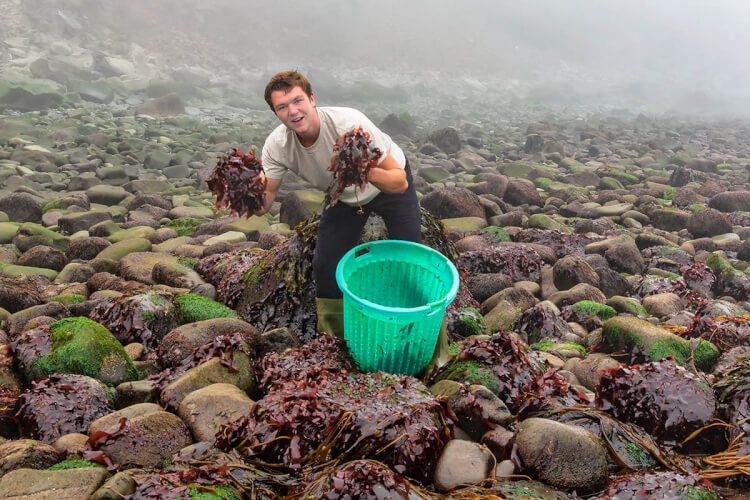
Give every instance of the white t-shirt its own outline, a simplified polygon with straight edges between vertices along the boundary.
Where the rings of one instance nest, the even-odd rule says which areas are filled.
[[[379,129],[361,112],[352,108],[338,107],[317,107],[320,120],[320,135],[314,144],[305,148],[300,142],[295,132],[281,124],[268,136],[263,147],[261,159],[267,177],[273,179],[282,179],[288,169],[317,188],[323,191],[328,188],[333,179],[332,172],[327,170],[334,155],[333,147],[339,137],[361,126],[369,134],[372,145],[379,148],[383,153],[377,164],[385,160],[385,153],[389,153],[403,169],[406,163],[405,155],[399,146],[386,134]],[[349,205],[363,204],[372,200],[380,191],[369,182],[363,191],[357,190],[356,197],[354,192],[355,186],[350,186],[344,190],[338,200]]]

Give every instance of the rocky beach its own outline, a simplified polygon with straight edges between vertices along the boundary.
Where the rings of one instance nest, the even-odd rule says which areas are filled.
[[[0,498],[385,499],[744,499],[750,486],[750,119],[633,109],[573,98],[556,104],[545,87],[523,94],[512,86],[456,75],[438,82],[403,74],[396,80],[374,67],[348,71],[332,65],[310,74],[318,102],[360,108],[406,152],[422,208],[422,241],[451,260],[459,270],[460,291],[445,313],[451,352],[444,364],[417,376],[361,372],[342,341],[316,330],[315,291],[311,270],[323,195],[289,173],[269,215],[243,218],[219,209],[205,182],[220,156],[232,149],[258,152],[278,121],[260,96],[272,69],[273,44],[263,40],[264,63],[254,67],[216,46],[227,34],[209,36],[201,2],[188,2],[198,15],[163,23],[174,5],[166,1],[148,18],[146,2],[0,1],[5,33],[0,45]],[[382,220],[372,216],[360,241],[388,239]],[[125,26],[141,22],[142,36],[134,42]]]

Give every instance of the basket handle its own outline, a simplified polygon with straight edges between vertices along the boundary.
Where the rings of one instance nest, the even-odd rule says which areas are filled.
[[[370,246],[368,246],[357,250],[354,254],[354,258],[357,259],[365,255],[369,254],[371,249]]]
[[[440,310],[444,307],[445,303],[445,299],[441,299],[441,300],[436,301],[426,304],[426,305],[430,310],[430,311],[427,315],[429,316]]]

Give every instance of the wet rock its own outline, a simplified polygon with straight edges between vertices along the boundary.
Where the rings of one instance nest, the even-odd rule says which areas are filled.
[[[52,269],[59,272],[68,263],[64,253],[54,248],[43,245],[37,245],[22,254],[17,261],[17,265]]]
[[[122,383],[116,387],[117,399],[119,408],[125,408],[129,406],[144,403],[158,403],[159,399],[159,393],[154,382],[147,380],[140,380],[138,381]]]
[[[14,313],[4,322],[4,327],[13,339],[23,331],[26,324],[32,319],[41,316],[49,316],[57,319],[68,316],[68,311],[64,305],[58,302],[52,302],[30,307]]]
[[[556,262],[553,267],[553,278],[555,287],[559,290],[567,290],[580,283],[586,283],[598,288],[600,284],[599,277],[592,267],[582,258],[574,256],[566,256]]]
[[[54,283],[84,283],[94,275],[96,271],[93,267],[85,264],[75,263],[70,263],[65,266],[55,278]]]
[[[431,392],[436,395],[447,396],[449,399],[448,403],[458,418],[457,425],[463,430],[475,441],[479,441],[483,435],[497,426],[507,425],[513,417],[503,401],[497,396],[484,386],[478,384],[464,385],[448,380],[442,380],[431,387]]]
[[[514,178],[509,180],[508,185],[502,200],[515,206],[522,205],[533,205],[540,206],[543,204],[540,196],[536,189],[536,186],[530,181],[526,179]]]
[[[455,439],[448,442],[441,455],[434,473],[433,480],[437,488],[441,491],[447,491],[456,486],[464,484],[478,484],[488,477],[494,462],[491,454],[487,448],[479,444],[468,441]]]
[[[606,298],[602,292],[597,288],[586,283],[580,283],[567,290],[563,291],[559,291],[551,295],[548,300],[559,308],[577,303],[581,301],[591,301],[601,303],[606,303]]]
[[[484,210],[477,195],[464,188],[442,188],[431,192],[423,197],[420,201],[420,205],[437,217],[441,219],[463,217],[473,217],[484,218]]]
[[[597,242],[591,243],[585,247],[585,254],[591,254],[596,253],[604,256],[612,269],[618,272],[625,272],[631,274],[640,274],[645,264],[642,256],[633,238],[626,235],[623,235]]]
[[[554,487],[574,489],[582,493],[596,491],[606,485],[608,475],[607,452],[602,442],[585,429],[541,418],[529,418],[519,424],[515,438],[515,447],[524,471],[543,482]]]
[[[229,384],[217,383],[196,390],[187,395],[179,405],[178,414],[187,425],[190,430],[195,441],[202,441],[213,442],[216,434],[222,426],[248,413],[254,402],[249,398],[245,392],[234,385]]]
[[[242,352],[233,352],[233,368],[225,366],[220,358],[213,358],[190,370],[166,386],[161,393],[160,399],[166,406],[177,408],[187,395],[194,391],[213,384],[220,383],[235,385],[246,393],[254,391],[255,383],[250,358]]]
[[[94,225],[103,221],[112,220],[112,216],[109,212],[103,211],[91,211],[87,212],[70,214],[62,217],[58,221],[58,227],[61,233],[69,235],[81,231],[87,231]]]
[[[119,500],[134,493],[136,488],[136,484],[133,478],[127,472],[118,472],[110,478],[91,496],[89,500]]]
[[[73,260],[77,259],[84,260],[90,260],[96,257],[101,251],[110,246],[112,243],[103,238],[95,237],[83,237],[81,238],[77,238],[71,241],[65,252],[68,259]]]
[[[0,443],[0,478],[15,470],[25,468],[32,468],[45,469],[59,462],[62,458],[52,446],[32,439],[21,439],[17,440],[11,440]]]
[[[34,306],[41,305],[44,301],[41,291],[48,281],[45,277],[24,277],[10,278],[0,277],[0,307],[11,313],[14,313]]]
[[[185,108],[180,96],[174,93],[170,93],[161,97],[150,99],[143,103],[137,106],[135,110],[136,114],[143,114],[153,116],[173,116],[185,113]]]
[[[60,470],[49,470],[19,469],[6,474],[0,481],[0,498],[15,499],[25,498],[30,499],[55,498],[57,500],[77,500],[83,498],[87,498],[98,489],[108,474],[105,467],[89,467]]]
[[[62,251],[65,251],[69,243],[69,238],[34,223],[23,223],[17,230],[12,238],[12,242],[20,252],[25,252],[37,245],[45,245],[50,246]]]
[[[453,154],[458,152],[461,147],[461,140],[457,130],[452,127],[447,127],[438,130],[430,134],[428,138],[428,141],[435,145],[446,154]]]
[[[260,333],[257,329],[248,323],[239,319],[231,318],[216,318],[182,325],[174,329],[165,335],[160,342],[157,350],[159,359],[163,366],[168,367],[177,365],[195,349],[211,341],[218,336],[240,332],[252,347]]]
[[[668,356],[673,356],[678,363],[682,363],[692,358],[695,366],[703,370],[708,370],[719,357],[719,351],[714,345],[707,341],[702,340],[693,344],[688,340],[680,337],[666,330],[641,319],[630,317],[619,316],[608,320],[603,324],[602,341],[596,349],[608,353],[625,352],[631,355],[630,363],[639,363],[663,359]]]
[[[692,214],[687,226],[688,231],[696,238],[707,237],[733,232],[731,223],[728,216],[720,211],[712,208],[706,208]]]
[[[41,206],[35,197],[27,193],[18,192],[3,196],[0,196],[0,211],[5,212],[11,222],[37,222],[41,221],[42,211]]]
[[[709,207],[725,213],[731,212],[742,211],[746,212],[750,210],[750,191],[726,191],[724,192],[720,192],[711,198],[708,205]]]
[[[511,286],[512,284],[511,278],[506,274],[502,273],[480,273],[471,276],[469,283],[469,287],[473,297],[481,303],[502,290]]]
[[[314,211],[320,213],[323,207],[324,195],[318,191],[298,190],[289,192],[285,195],[280,207],[279,218],[280,222],[288,224],[290,228],[294,228],[301,222],[310,217]]]
[[[71,454],[82,454],[89,436],[81,433],[71,433],[59,437],[52,445],[64,458]]]
[[[662,318],[664,318],[682,311],[684,308],[683,300],[677,295],[673,293],[664,293],[660,294],[655,294],[643,298],[642,303],[643,307],[647,310],[650,315]]]
[[[122,187],[103,184],[98,184],[87,189],[86,194],[91,202],[107,206],[115,206],[130,195]]]
[[[588,389],[593,391],[599,383],[600,376],[606,369],[619,367],[620,363],[608,355],[601,353],[592,353],[583,358],[571,358],[565,362],[564,369],[573,373],[580,383],[582,385]]]
[[[107,444],[97,447],[109,456],[113,463],[120,465],[132,465],[142,467],[162,467],[176,452],[192,443],[189,430],[180,418],[173,414],[163,410],[156,405],[146,404],[132,406],[110,414],[94,422],[89,426],[88,435],[92,435],[98,431],[107,431],[111,432],[117,428],[121,417],[126,417],[128,425],[124,432],[108,440]]]

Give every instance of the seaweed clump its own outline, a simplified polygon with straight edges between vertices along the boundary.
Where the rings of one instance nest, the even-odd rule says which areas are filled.
[[[134,342],[141,342],[147,350],[154,350],[163,336],[176,327],[178,322],[177,311],[172,301],[172,295],[158,293],[151,291],[146,293],[134,292],[122,296],[113,301],[103,301],[95,307],[89,316],[90,319],[102,325],[108,330],[124,345]]]
[[[345,464],[339,468],[319,474],[303,491],[293,494],[300,498],[312,498],[328,500],[334,500],[348,498],[354,498],[366,500],[378,500],[384,498],[402,499],[411,498],[431,498],[431,495],[413,484],[381,463],[373,460],[357,460]]]
[[[560,339],[567,333],[572,333],[573,330],[557,309],[545,304],[538,304],[523,311],[518,322],[518,331],[526,335],[527,341],[530,344],[536,343],[544,339]]]
[[[688,338],[701,338],[711,342],[724,352],[738,346],[750,346],[750,314],[716,315],[712,313],[712,302],[705,299],[697,308],[691,322],[681,335]]]
[[[172,472],[152,475],[136,480],[136,488],[134,493],[123,498],[126,499],[139,499],[143,498],[163,500],[172,499],[194,499],[239,500],[240,496],[236,488],[231,485],[229,475],[229,468],[225,465],[215,466],[203,465],[195,468],[183,469]]]
[[[505,273],[514,281],[525,280],[538,281],[543,263],[543,259],[534,249],[524,245],[509,244],[505,245],[501,244],[481,250],[463,253],[459,258],[459,265],[468,270],[470,274],[481,273]]]
[[[216,447],[222,450],[235,449],[248,460],[261,462],[269,466],[293,471],[335,462],[370,458],[380,460],[397,472],[422,480],[428,480],[451,433],[452,424],[444,401],[430,394],[425,386],[412,377],[382,373],[350,375],[347,369],[337,370],[338,344],[329,336],[323,336],[307,346],[281,355],[267,354],[260,363],[265,372],[260,375],[261,387],[272,390],[254,405],[247,415],[223,427],[217,436]],[[296,362],[304,353],[322,362],[323,367],[310,377],[305,367],[297,368]],[[338,365],[348,367],[348,361]]]
[[[464,383],[477,383],[482,384],[502,399],[513,413],[517,413],[526,399],[524,388],[545,372],[547,366],[537,353],[531,351],[520,341],[507,332],[502,331],[493,335],[489,340],[471,337],[462,343],[460,353],[452,357],[448,363],[433,373],[429,378],[428,385],[446,379]]]
[[[712,390],[701,378],[681,367],[670,357],[664,360],[629,367],[623,366],[604,370],[595,391],[597,408],[610,413],[616,418],[649,429],[651,434],[665,447],[687,453],[705,453],[725,447],[726,442],[720,428],[710,426],[714,420],[717,406]]]
[[[678,500],[684,499],[695,500],[718,500],[714,486],[710,481],[697,474],[683,474],[667,471],[669,472],[640,472],[615,478],[609,485],[606,491],[602,492],[595,500],[618,499],[649,498],[671,499]]]
[[[54,374],[31,383],[32,387],[24,392],[19,399],[19,409],[16,415],[23,436],[51,443],[61,436],[70,433],[85,432],[93,421],[114,411],[104,385],[94,379],[82,375],[66,374]]]

